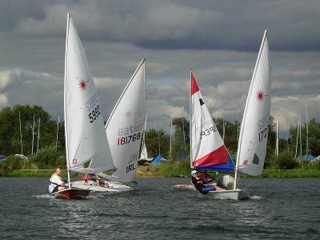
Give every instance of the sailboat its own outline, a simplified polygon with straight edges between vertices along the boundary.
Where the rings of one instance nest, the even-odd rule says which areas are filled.
[[[270,70],[269,61],[269,50],[267,38],[267,30],[265,30],[257,59],[251,82],[245,108],[241,127],[237,155],[237,159],[235,171],[235,176],[233,189],[229,190],[208,192],[215,198],[222,199],[230,199],[237,200],[248,199],[248,193],[237,186],[239,179],[238,177],[239,173],[243,173],[254,176],[259,176],[262,172],[266,154],[266,149],[268,132],[269,116],[270,116],[271,92]],[[204,148],[213,148],[212,145],[217,147],[222,145],[221,137],[216,134],[216,139],[217,143],[212,143],[202,147],[197,147],[194,142],[198,142],[201,137],[205,137],[213,135],[214,128],[211,122],[211,128],[207,131],[202,130],[200,134],[191,134],[193,143],[189,145],[194,149],[190,149],[191,153],[191,167],[198,169],[208,169],[208,167],[201,166],[203,159],[193,161],[197,158],[198,153]],[[200,94],[198,98],[200,104],[205,105]],[[192,125],[191,128],[195,130],[194,125],[191,118]],[[207,150],[208,154],[212,154],[211,150]],[[222,161],[226,163],[226,159]],[[195,117],[199,118],[196,114]],[[218,162],[223,160],[217,160]]]
[[[215,123],[209,112],[194,76],[190,69],[191,90],[190,117],[190,156],[190,167],[194,169],[201,170],[228,171],[234,171],[235,167],[233,162],[221,137],[218,131]],[[216,198],[227,198],[226,194],[227,190],[223,191],[219,191],[209,192]],[[179,184],[174,186],[175,188],[182,189],[189,189],[196,190],[193,184]],[[229,195],[230,194],[235,192],[232,190],[228,190]]]
[[[140,63],[118,100],[103,130],[104,134],[108,140],[108,145],[106,148],[110,147],[111,155],[112,156],[106,155],[106,157],[112,159],[116,170],[112,175],[106,174],[101,171],[97,174],[107,183],[107,187],[96,186],[92,181],[85,179],[82,181],[73,182],[77,187],[98,192],[123,192],[133,190],[133,188],[126,184],[135,181],[140,149],[142,137],[145,129],[145,108],[146,104],[145,99],[146,88],[145,73],[145,58]]]
[[[112,156],[116,169],[116,170],[112,175],[108,175],[100,173],[99,175],[112,181],[111,183],[119,189],[122,185],[122,190],[131,190],[132,188],[126,184],[131,182],[135,182],[139,156],[139,152],[143,135],[145,130],[145,120],[146,114],[145,110],[146,106],[146,91],[145,68],[146,63],[144,58],[142,60],[134,73],[128,83],[117,102],[105,126],[105,130],[110,146]]]
[[[104,132],[104,125],[101,111],[101,107],[87,60],[84,49],[78,35],[73,20],[68,12],[67,21],[66,38],[65,61],[64,92],[64,111],[65,129],[66,157],[68,172],[68,187],[64,190],[54,193],[57,197],[70,199],[73,198],[85,197],[90,193],[90,189],[81,189],[73,185],[70,180],[70,171],[88,174],[114,169],[114,165],[112,159],[107,138]]]

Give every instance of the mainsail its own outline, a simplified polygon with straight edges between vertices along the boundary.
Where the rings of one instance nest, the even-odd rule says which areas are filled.
[[[229,155],[221,137],[212,118],[206,105],[204,101],[201,93],[193,75],[190,70],[191,86],[191,104],[190,108],[191,136],[191,155],[190,160],[192,168],[201,169],[211,170],[226,171],[234,171],[234,163]]]
[[[70,170],[85,173],[95,173],[115,168],[114,167],[107,138],[104,131],[104,126],[101,109],[92,76],[90,71],[85,52],[78,35],[73,20],[68,13],[66,36],[65,63],[64,90],[64,110],[65,126],[66,148],[67,165]],[[83,166],[87,163],[88,167]]]
[[[110,178],[120,182],[131,182],[135,181],[140,148],[142,136],[145,129],[145,104],[146,85],[145,74],[145,59],[143,59],[125,88],[120,97],[111,114],[105,127],[114,163],[117,169]]]
[[[237,168],[240,172],[256,176],[262,174],[266,154],[266,150],[268,131],[269,115],[270,117],[271,91],[270,71],[269,60],[269,50],[267,38],[267,30],[265,30],[260,49],[257,59],[250,86],[245,108],[241,128],[237,156]]]

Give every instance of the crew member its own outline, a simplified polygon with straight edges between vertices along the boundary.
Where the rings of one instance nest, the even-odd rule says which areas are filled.
[[[49,183],[49,192],[52,193],[65,189],[65,185],[64,182],[61,177],[61,169],[59,166],[55,171],[55,172],[51,177]]]

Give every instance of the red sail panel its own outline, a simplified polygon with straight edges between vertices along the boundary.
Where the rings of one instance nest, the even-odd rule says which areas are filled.
[[[191,95],[192,95],[200,90],[199,89],[199,88],[192,73],[191,74]]]
[[[223,145],[211,153],[210,153],[193,162],[193,166],[194,168],[211,165],[223,164],[228,162],[228,155],[226,147]]]

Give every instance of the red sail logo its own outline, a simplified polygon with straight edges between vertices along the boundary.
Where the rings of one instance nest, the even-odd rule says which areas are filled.
[[[80,82],[79,81],[79,86],[81,90],[84,90],[86,87],[86,83],[82,78]]]
[[[260,102],[264,100],[264,95],[263,91],[259,90],[257,93],[256,97],[259,102]]]

